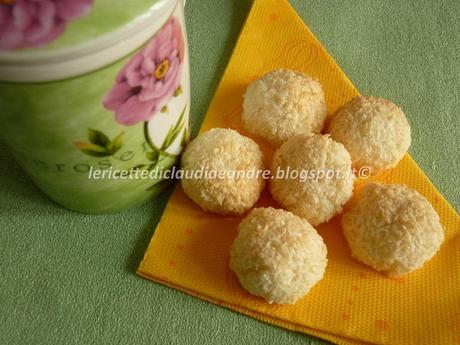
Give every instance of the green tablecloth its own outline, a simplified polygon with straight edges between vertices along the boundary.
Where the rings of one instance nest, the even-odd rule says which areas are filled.
[[[4,147],[0,147],[0,344],[16,345],[31,344],[189,344],[240,343],[265,344],[273,342],[294,344],[319,343],[312,338],[270,326],[137,277],[134,273],[163,210],[170,193],[147,205],[115,215],[93,216],[76,214],[59,207],[46,198],[11,159]],[[413,128],[413,140],[410,152],[434,183],[452,204],[459,210],[459,150],[460,30],[458,21],[460,10],[459,1],[313,1],[297,0],[291,2],[362,93],[389,98],[404,108]],[[250,5],[250,0],[189,0],[186,9],[192,69],[193,128],[196,132],[227,62]]]

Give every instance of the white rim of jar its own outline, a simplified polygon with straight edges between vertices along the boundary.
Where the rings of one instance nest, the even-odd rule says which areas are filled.
[[[144,44],[164,25],[176,8],[176,4],[181,3],[181,0],[166,0],[155,3],[145,14],[138,17],[133,21],[116,30],[79,45],[50,51],[29,51],[18,54],[13,51],[0,52],[0,81],[9,82],[44,82],[55,81],[74,77],[94,71],[111,64],[130,54]]]

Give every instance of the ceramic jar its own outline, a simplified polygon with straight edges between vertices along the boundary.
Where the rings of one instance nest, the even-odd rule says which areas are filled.
[[[188,136],[190,101],[189,63],[182,0],[0,0],[0,137],[14,157],[35,182],[51,199],[72,210],[87,213],[115,212],[144,203],[159,194],[170,181],[154,171],[171,169],[177,162]]]

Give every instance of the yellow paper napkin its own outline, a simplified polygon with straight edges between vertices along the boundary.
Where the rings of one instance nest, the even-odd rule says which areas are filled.
[[[185,196],[180,186],[176,187],[156,230],[138,270],[140,275],[216,304],[221,305],[263,321],[293,330],[310,334],[341,344],[360,344],[364,343],[417,345],[424,344],[460,344],[460,217],[436,189],[412,159],[407,154],[397,167],[374,178],[358,181],[356,188],[372,180],[405,184],[427,197],[439,214],[445,229],[446,239],[439,253],[420,270],[398,280],[389,279],[352,259],[341,230],[338,217],[317,229],[327,245],[329,262],[324,279],[314,287],[308,295],[294,305],[270,305],[243,290],[228,265],[228,253],[241,217],[224,217],[204,212]],[[202,131],[215,127],[231,127],[241,131],[240,118],[242,107],[242,95],[248,83],[274,68],[294,69],[318,78],[324,87],[329,113],[335,112],[339,106],[356,96],[358,92],[335,62],[285,0],[255,0],[251,11],[204,121]],[[265,191],[257,206],[276,205]],[[265,152],[270,156],[270,149],[261,143]]]

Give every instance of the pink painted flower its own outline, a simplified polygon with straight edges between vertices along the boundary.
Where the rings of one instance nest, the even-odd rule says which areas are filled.
[[[150,42],[127,62],[116,78],[116,83],[110,92],[105,96],[104,104],[106,108],[115,112],[117,122],[126,125],[132,125],[142,121],[147,121],[166,105],[179,87],[182,63],[184,56],[184,39],[179,21],[175,18],[171,18]]]
[[[14,49],[40,46],[52,41],[64,32],[66,23],[75,19],[87,13],[92,5],[93,0],[0,0],[0,49]]]

